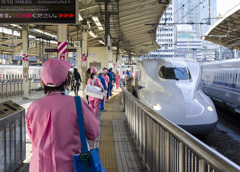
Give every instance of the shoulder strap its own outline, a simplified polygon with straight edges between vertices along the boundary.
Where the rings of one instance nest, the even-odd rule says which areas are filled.
[[[92,84],[93,86],[97,78],[96,76],[93,80]]]
[[[76,107],[77,111],[77,115],[78,121],[79,131],[81,143],[81,151],[82,153],[86,153],[88,152],[87,141],[85,133],[84,124],[82,110],[81,100],[79,96],[75,96],[74,98],[75,98]]]

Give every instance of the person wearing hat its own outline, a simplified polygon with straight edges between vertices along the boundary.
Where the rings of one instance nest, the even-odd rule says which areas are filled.
[[[108,95],[108,90],[109,80],[109,76],[107,75],[108,71],[107,68],[103,68],[103,73],[102,77],[104,78],[107,88],[107,95]],[[107,100],[108,96],[107,96],[105,96],[104,101],[106,104]]]
[[[119,83],[120,77],[118,70],[116,76],[116,82],[115,80],[116,85],[116,89],[120,88],[119,87]]]
[[[103,86],[104,90],[107,90],[107,88],[105,80],[103,76],[105,75],[101,72],[100,72],[98,76],[98,77],[100,80]],[[100,111],[105,112],[106,110],[104,108],[104,102],[106,95],[101,101],[100,107]]]
[[[30,138],[32,145],[32,156],[29,171],[32,172],[67,172],[74,171],[73,160],[73,155],[78,154],[81,150],[81,146],[75,100],[73,96],[65,95],[65,89],[69,82],[68,72],[71,65],[67,61],[55,59],[50,59],[43,64],[41,72],[41,79],[44,86],[44,92],[46,96],[32,102],[28,109],[26,114],[27,132]],[[86,135],[87,138],[93,140],[99,135],[100,125],[99,121],[95,118],[94,113],[85,100],[81,98],[82,110]]]
[[[110,98],[111,95],[112,96],[113,80],[114,78],[112,73],[112,69],[111,67],[108,71],[109,79],[110,77],[109,84],[109,94],[108,92]]]
[[[91,72],[90,70],[91,75],[87,82],[87,84],[91,84],[92,86],[93,82],[94,81],[95,81],[94,84],[94,86],[100,87],[102,90],[103,92],[104,90],[103,86],[99,78],[96,78],[97,68],[93,67],[91,67]],[[95,114],[96,118],[97,119],[98,119],[98,115],[101,102],[101,99],[93,97],[89,95],[89,102],[90,108],[91,106]]]

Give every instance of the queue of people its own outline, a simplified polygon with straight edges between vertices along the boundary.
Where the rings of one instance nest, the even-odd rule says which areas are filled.
[[[73,73],[68,72],[71,66],[69,62],[62,60],[54,59],[50,59],[43,64],[41,72],[41,79],[44,89],[45,96],[33,102],[29,107],[26,114],[27,132],[30,138],[32,145],[32,157],[29,170],[31,172],[44,172],[42,171],[57,172],[74,171],[72,156],[81,152],[81,145],[76,108],[80,104],[76,104],[74,97],[68,95],[68,87],[71,85],[76,97],[78,94],[80,85],[82,81],[79,72],[75,68]],[[105,68],[97,76],[97,68],[92,67],[87,70],[85,77],[85,84],[91,84],[100,88],[102,91],[107,90],[109,94],[101,99],[90,96],[87,96],[87,101],[81,98],[82,111],[86,136],[89,140],[93,140],[99,136],[100,130],[100,125],[98,117],[99,110],[102,111],[106,111],[103,104],[107,103],[107,99],[112,95],[113,86],[115,81],[117,89],[119,86],[119,82],[120,76],[117,71],[116,75],[112,72],[112,68],[109,69]]]

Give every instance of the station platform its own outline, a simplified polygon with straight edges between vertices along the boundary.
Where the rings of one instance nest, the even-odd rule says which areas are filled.
[[[94,142],[89,143],[99,147],[99,152],[102,165],[106,170],[108,172],[144,172],[148,170],[143,163],[138,153],[135,145],[129,130],[128,129],[123,110],[123,106],[121,104],[121,89],[115,89],[112,96],[110,97],[105,105],[106,112],[99,112],[99,118],[101,122],[101,131],[99,136]],[[29,167],[29,163],[32,155],[31,144],[30,140],[26,133],[26,158],[23,164],[19,168],[16,172],[28,172]],[[29,99],[22,99],[21,97],[17,97],[12,99],[11,100],[17,103],[27,109],[31,102],[44,96],[43,92],[33,93],[29,96]],[[71,90],[70,95],[75,95]],[[81,95],[81,90],[78,94]]]

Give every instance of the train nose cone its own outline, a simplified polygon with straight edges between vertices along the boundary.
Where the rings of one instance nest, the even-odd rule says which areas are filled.
[[[193,118],[199,116],[200,116],[204,113],[204,109],[203,105],[200,104],[197,99],[194,99],[192,103],[187,103],[186,106],[186,118]]]

